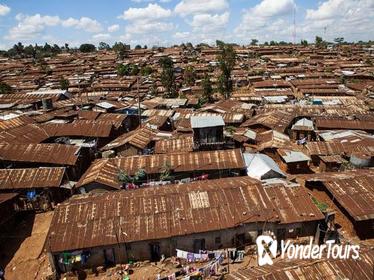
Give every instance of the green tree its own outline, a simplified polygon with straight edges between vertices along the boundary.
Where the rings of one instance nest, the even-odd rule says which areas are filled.
[[[60,83],[60,87],[62,90],[66,90],[68,89],[70,84],[68,80],[66,79],[62,79],[58,82]]]
[[[208,75],[209,74],[205,74],[204,79],[202,80],[203,98],[208,102],[212,102],[213,100],[213,91],[212,84]]]
[[[119,64],[117,67],[117,74],[121,76],[126,76],[130,75],[130,72],[131,70],[129,65]]]
[[[104,42],[100,42],[98,46],[98,49],[101,50],[110,50],[110,45]]]
[[[130,74],[131,76],[135,76],[139,74],[140,71],[138,66],[136,65],[130,65]]]
[[[128,45],[126,45],[121,42],[115,42],[112,48],[117,54],[120,59],[127,57],[128,53],[129,49],[130,51],[130,46]]]
[[[135,48],[135,50],[138,50],[142,48],[141,45],[136,45]]]
[[[162,168],[161,171],[160,177],[160,181],[172,180],[174,178],[171,175],[171,164],[168,162],[166,162]]]
[[[235,52],[232,45],[230,44],[226,44],[222,42],[223,43],[216,44],[219,46],[221,53],[218,58],[219,65],[221,72],[219,79],[219,89],[226,99],[230,97],[232,92],[232,84],[231,73],[235,64],[236,56]]]
[[[150,66],[145,66],[141,68],[140,72],[142,76],[147,76],[151,74],[152,74],[153,70]]]
[[[167,97],[176,97],[177,93],[176,86],[174,71],[174,64],[171,58],[169,57],[165,57],[161,58],[159,62],[160,62],[162,69],[161,78],[161,82],[166,89],[167,93],[166,94]]]
[[[342,37],[338,37],[334,39],[334,42],[339,45],[343,43],[344,42],[344,38]]]
[[[0,82],[0,94],[7,94],[12,93],[13,90],[11,86],[4,82]]]
[[[323,37],[317,36],[315,38],[315,46],[319,48],[324,46],[324,42],[322,38]]]
[[[306,47],[307,45],[308,47],[308,41],[306,40],[301,40],[301,45]]]
[[[84,53],[94,52],[96,49],[96,48],[93,44],[89,44],[85,43],[86,44],[81,44],[79,48],[79,52],[80,51]]]
[[[250,45],[254,46],[258,44],[258,40],[256,39],[251,39],[251,41]]]
[[[195,71],[194,67],[190,66],[187,66],[184,72],[184,81],[186,85],[191,86],[195,84]]]

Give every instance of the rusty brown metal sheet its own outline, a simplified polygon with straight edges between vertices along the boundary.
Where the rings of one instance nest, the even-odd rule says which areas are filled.
[[[306,195],[300,187],[290,190],[282,185],[271,187],[273,193],[256,180],[248,177],[235,177],[204,181],[198,181],[186,184],[161,187],[146,188],[129,191],[120,191],[97,195],[87,195],[74,197],[57,207],[53,219],[50,230],[50,250],[55,251],[63,251],[115,244],[119,242],[127,242],[156,239],[217,230],[235,227],[243,223],[260,222],[302,222],[308,220],[318,220],[322,217],[316,213],[315,217],[300,217],[295,211],[309,212],[316,211],[310,199],[302,201],[302,205],[296,205],[301,202],[298,198]],[[293,213],[293,217],[280,214],[284,209],[288,213]],[[277,198],[283,199],[276,203],[274,201],[274,191]],[[303,205],[307,209],[301,210]]]
[[[47,124],[41,125],[41,128],[45,130],[47,134],[51,137],[72,136],[95,137],[109,137],[111,133],[113,127],[111,123],[105,122],[85,120],[77,120],[72,123],[60,124],[62,123],[52,124]]]
[[[161,173],[166,163],[168,163],[172,172],[182,172],[218,170],[233,169],[241,169],[245,168],[245,163],[239,148],[232,150],[209,151],[199,152],[182,152],[170,154],[162,154],[122,157],[110,159],[101,159],[94,161],[87,171],[83,175],[77,183],[77,187],[94,182],[100,183],[120,189],[121,184],[118,180],[118,173],[121,169],[129,175],[133,175],[141,169],[144,169],[147,174],[157,174]]]
[[[156,135],[157,131],[147,127],[142,127],[142,128],[135,130],[129,132],[121,135],[108,144],[101,149],[104,150],[108,150],[117,148],[127,144],[129,144],[136,147],[140,149],[145,149],[148,145],[153,139]]]
[[[357,143],[337,142],[309,142],[305,145],[306,149],[310,155],[340,155],[345,154],[350,155],[354,153],[360,153],[370,155],[374,154],[374,143],[372,142],[363,141],[362,144]]]
[[[8,120],[1,120],[0,123],[0,131],[4,131],[10,129],[22,126],[33,123],[34,121],[31,117],[27,116],[21,116]]]
[[[330,118],[316,118],[316,127],[319,129],[344,129],[365,130],[374,130],[374,121],[370,120],[350,120],[346,119]]]
[[[0,132],[0,141],[12,144],[12,143],[25,144],[35,143],[37,144],[42,142],[49,138],[49,135],[41,128],[38,125],[34,124],[26,124],[28,125],[20,126],[15,128]]]
[[[286,280],[290,279],[295,280],[333,279],[355,279],[370,280],[374,279],[374,249],[370,248],[360,253],[360,258],[357,260],[348,259],[344,260],[340,259],[330,259],[324,258],[320,260],[282,260],[276,261],[273,265],[260,267],[246,268],[240,269],[226,276],[225,279],[232,280]]]
[[[185,137],[182,137],[174,139],[168,139],[156,141],[154,151],[157,154],[161,154],[179,152],[192,152],[193,150],[193,137],[189,136]]]
[[[6,161],[25,162],[48,163],[64,165],[75,165],[78,158],[79,151],[79,147],[69,145],[55,144],[0,144],[0,158]]]
[[[374,219],[374,175],[361,175],[350,178],[327,181],[323,182],[325,186],[338,202],[356,221],[360,221],[365,220]]]
[[[115,235],[117,231],[127,232],[120,237],[127,242],[141,240],[155,239],[221,229],[235,226],[242,222],[263,221],[273,217],[274,208],[264,192],[259,181],[246,177],[236,177],[206,181],[200,181],[183,185],[171,185],[167,187],[160,187],[140,189],[132,191],[125,191],[113,192],[101,195],[75,197],[57,207],[54,216],[50,231],[50,247],[52,251],[62,251],[117,243]],[[235,204],[242,207],[231,207]],[[226,202],[228,197],[230,203]]]
[[[44,168],[36,168],[14,169],[0,169],[0,189],[20,189],[33,188],[58,187],[60,186],[65,172],[65,168],[61,167],[51,168],[46,167]]]

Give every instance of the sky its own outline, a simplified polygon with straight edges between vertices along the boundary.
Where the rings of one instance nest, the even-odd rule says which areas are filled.
[[[374,39],[374,0],[324,0],[320,1],[308,0],[62,0],[0,0],[0,49],[7,49],[19,41],[25,44],[42,44],[46,43],[62,45],[67,43],[71,46],[78,46],[82,43],[90,43],[97,44],[102,41],[112,44],[117,41],[133,45],[164,46],[189,42],[196,43],[214,43],[217,39],[247,45],[253,38],[262,42],[274,40],[276,41],[299,42],[302,38],[313,42],[316,35],[330,41],[337,37],[344,37],[346,41],[370,40]]]

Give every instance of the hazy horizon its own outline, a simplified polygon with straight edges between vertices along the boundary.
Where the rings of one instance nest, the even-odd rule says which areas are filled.
[[[240,44],[249,44],[252,39],[257,39],[261,43],[272,40],[298,43],[303,39],[313,42],[316,34],[329,42],[338,37],[343,37],[347,41],[367,41],[373,39],[370,35],[374,27],[374,0],[331,0],[321,1],[291,0],[263,1],[225,0],[140,0],[122,1],[118,0],[98,1],[49,1],[45,0],[35,1],[14,1],[0,1],[0,49],[8,49],[18,42],[25,44],[42,44],[46,43],[62,45],[68,42],[70,46],[78,46],[82,43],[92,43],[96,45],[102,41],[112,44],[118,40],[131,45],[166,46],[188,42],[197,43],[214,43],[217,39]]]

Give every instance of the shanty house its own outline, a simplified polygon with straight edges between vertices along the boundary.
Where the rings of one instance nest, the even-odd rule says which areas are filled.
[[[120,176],[123,172],[128,176],[135,176],[142,170],[143,177],[136,182],[136,186],[151,186],[158,183],[163,184],[174,182],[188,182],[196,180],[244,175],[246,166],[240,149],[234,149],[232,150],[202,151],[198,152],[179,152],[162,154],[131,156],[95,160],[76,185],[80,192],[85,192],[120,189],[126,186],[129,182],[120,180]]]
[[[278,149],[277,152],[282,161],[281,162],[284,167],[287,171],[287,172],[292,174],[299,173],[310,173],[309,164],[311,158],[299,151],[290,150],[286,149]]]
[[[256,179],[261,180],[276,178],[285,178],[286,176],[280,169],[276,162],[271,158],[267,155],[258,153],[257,154],[245,153],[243,155],[245,162],[247,166],[247,172],[248,176]]]
[[[300,187],[287,187],[283,185],[262,186],[259,181],[246,177],[236,177],[151,188],[144,188],[131,191],[122,191],[86,196],[76,196],[58,206],[55,211],[49,231],[46,247],[53,261],[54,268],[59,272],[80,268],[86,268],[109,264],[123,263],[129,260],[146,260],[159,261],[162,255],[167,257],[175,255],[176,249],[194,252],[232,247],[240,247],[247,244],[253,244],[256,237],[264,230],[268,230],[283,238],[314,235],[318,224],[323,217],[318,208],[314,205],[305,189]]]
[[[310,120],[306,118],[303,118],[299,120],[291,127],[291,138],[295,140],[298,140],[305,139],[309,141],[311,141],[313,136],[314,130],[314,126],[313,121]]]
[[[47,167],[43,168],[6,169],[0,169],[0,193],[15,193],[19,194],[17,198],[17,208],[22,211],[25,210],[47,210],[52,209],[59,203],[63,201],[71,195],[71,186],[67,180],[65,173],[65,168],[61,167],[56,167],[52,168]]]
[[[215,115],[217,116],[191,116],[191,128],[193,129],[194,145],[195,149],[217,149],[223,146],[225,142],[224,141],[223,129],[225,124],[222,116]]]

